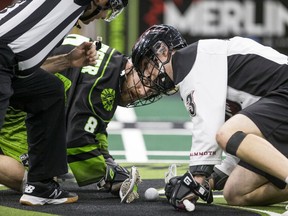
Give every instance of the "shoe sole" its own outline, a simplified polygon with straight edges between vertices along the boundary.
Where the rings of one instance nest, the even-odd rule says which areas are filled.
[[[57,199],[51,199],[38,197],[25,194],[20,198],[20,200],[19,202],[23,205],[35,206],[37,205],[54,204],[64,204],[73,203],[78,201],[78,196],[74,197],[65,198]]]

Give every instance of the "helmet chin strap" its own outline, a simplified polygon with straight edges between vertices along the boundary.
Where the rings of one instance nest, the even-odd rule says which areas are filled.
[[[172,51],[168,50],[168,55],[166,61],[162,62],[160,62],[159,69],[159,73],[156,82],[161,89],[160,91],[164,94],[169,95],[175,94],[178,90],[174,83],[167,73],[164,67],[165,64],[169,63],[172,55]]]
[[[177,92],[178,90],[174,83],[171,79],[166,72],[163,72],[161,70],[157,78],[157,82],[158,86],[162,89],[160,90],[163,94],[170,95],[171,95]]]

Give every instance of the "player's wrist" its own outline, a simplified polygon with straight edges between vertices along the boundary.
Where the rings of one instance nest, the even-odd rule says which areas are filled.
[[[227,175],[223,172],[215,167],[214,168],[214,172],[208,177],[208,181],[212,190],[223,190],[224,187],[227,180],[229,176]]]
[[[203,184],[206,178],[205,175],[201,175],[197,174],[192,176],[194,177],[194,178],[198,183]]]
[[[74,67],[73,62],[72,55],[71,51],[70,53],[64,54],[63,55],[65,56],[63,56],[65,60],[65,64],[67,65],[67,68]]]
[[[206,178],[210,176],[211,175],[213,171],[214,165],[193,165],[195,166],[191,166],[190,165],[189,170],[193,176],[205,176]]]

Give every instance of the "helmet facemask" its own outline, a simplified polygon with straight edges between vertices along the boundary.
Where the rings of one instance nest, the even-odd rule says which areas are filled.
[[[144,86],[145,86],[151,89],[159,95],[160,94],[170,95],[175,94],[178,90],[174,83],[168,75],[165,68],[165,65],[170,62],[172,54],[172,49],[171,51],[163,41],[159,41],[153,45],[151,49],[147,51],[140,61],[140,66],[138,70],[138,74]],[[158,56],[163,55],[164,57],[164,53],[166,53],[166,60],[162,56],[160,60],[160,57]]]
[[[161,24],[159,25],[154,25],[149,28],[141,35],[133,47],[132,52],[132,57],[133,63],[144,85],[152,89],[159,94],[171,95],[177,92],[178,90],[174,83],[168,75],[165,68],[167,68],[166,64],[170,62],[173,51],[183,48],[187,46],[187,42],[186,41],[178,30],[172,26]],[[166,59],[163,57],[166,56]],[[172,74],[168,74],[172,76]]]
[[[120,82],[120,94],[121,92],[119,105],[122,106],[130,108],[148,105],[157,101],[163,96],[159,94],[158,94],[150,89],[145,88],[142,83],[134,67],[133,66],[129,68],[124,70],[123,70],[120,76],[121,81]]]

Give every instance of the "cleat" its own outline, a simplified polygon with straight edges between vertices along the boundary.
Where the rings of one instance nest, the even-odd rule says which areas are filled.
[[[138,190],[138,186],[141,182],[141,179],[138,171],[136,167],[133,166],[131,169],[130,177],[123,182],[120,189],[119,194],[121,199],[121,203],[130,203],[139,198]]]
[[[26,183],[24,192],[21,198],[20,199],[20,203],[24,205],[34,206],[35,205],[53,204],[57,204],[72,203],[77,202],[78,198],[78,195],[74,193],[71,193],[60,188],[59,184],[53,180],[52,180],[47,183],[37,182],[28,182]]]

